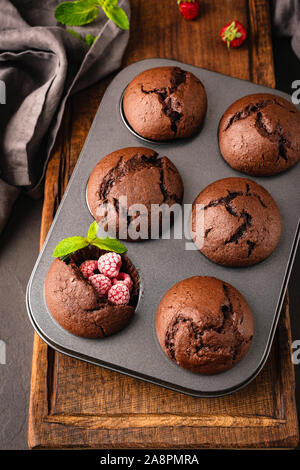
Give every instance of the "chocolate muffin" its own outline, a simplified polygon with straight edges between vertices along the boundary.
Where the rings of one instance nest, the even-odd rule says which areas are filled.
[[[251,180],[243,178],[226,178],[214,182],[201,191],[193,203],[192,216],[192,237],[199,250],[207,257],[214,262],[226,266],[247,266],[255,264],[267,258],[273,251],[279,242],[281,231],[281,217],[277,206],[271,195],[261,186]],[[201,211],[204,211],[204,217],[201,217]],[[196,208],[199,203],[203,206],[198,206],[199,213]]]
[[[96,166],[90,176],[87,187],[87,199],[90,210],[95,220],[103,226],[106,231],[112,226],[116,226],[116,236],[121,239],[134,240],[151,238],[151,212],[158,211],[158,207],[151,207],[151,204],[171,206],[176,203],[181,204],[183,196],[183,184],[179,172],[170,160],[166,157],[159,158],[158,153],[151,149],[140,147],[131,147],[118,150],[104,157]],[[158,236],[162,226],[162,212],[157,216],[158,224],[157,230]],[[134,211],[130,214],[129,207],[139,203],[138,212]],[[130,225],[133,229],[134,237],[130,231]],[[124,197],[127,198],[127,211]]]
[[[134,131],[144,138],[161,141],[172,139],[186,138],[196,133],[200,128],[205,117],[207,106],[207,99],[204,87],[200,80],[194,75],[177,67],[160,67],[147,70],[135,77],[126,88],[123,99],[123,110],[127,121]]]
[[[156,314],[156,331],[159,342],[164,352],[180,366],[200,374],[215,374],[229,369],[237,363],[246,353],[250,346],[254,330],[252,313],[244,297],[230,284],[212,277],[193,276],[178,283],[168,290],[161,301]]]
[[[279,96],[271,94],[253,94],[239,99],[226,110],[220,122],[219,129],[219,145],[222,156],[231,167],[249,175],[260,176],[274,175],[283,171],[294,165],[300,159],[300,113],[294,105]]]
[[[128,305],[114,305],[108,300],[99,296],[93,285],[82,274],[79,267],[83,261],[90,259],[97,259],[106,252],[93,246],[90,246],[74,253],[65,261],[58,258],[54,261],[47,274],[45,282],[45,297],[48,308],[51,314],[58,323],[65,329],[75,335],[87,338],[103,338],[119,331],[125,327],[129,322],[135,310],[138,301],[139,283],[137,272],[127,256],[122,254],[122,270],[130,275],[133,282],[133,288],[131,292],[130,301]]]

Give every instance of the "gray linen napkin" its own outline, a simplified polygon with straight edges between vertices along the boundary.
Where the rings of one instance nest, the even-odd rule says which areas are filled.
[[[61,121],[66,100],[69,94],[89,86],[120,67],[123,54],[129,38],[129,33],[120,29],[100,11],[100,15],[92,24],[82,27],[70,28],[85,36],[89,34],[100,35],[91,48],[84,42],[67,32],[65,27],[58,24],[54,17],[54,9],[61,0],[48,0],[44,2],[37,0],[0,0],[0,80],[4,82],[6,91],[5,104],[0,104],[0,232],[3,227],[13,205],[20,191],[24,189],[34,196],[40,186],[48,159]],[[118,4],[130,15],[129,0],[120,0]]]
[[[273,0],[272,4],[273,12],[273,19],[275,31],[277,35],[281,36],[285,36],[292,37],[291,45],[295,53],[300,60],[300,0]]]

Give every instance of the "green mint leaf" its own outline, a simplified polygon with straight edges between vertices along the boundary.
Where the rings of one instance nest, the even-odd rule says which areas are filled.
[[[90,48],[93,45],[97,38],[97,36],[93,36],[92,34],[87,34],[85,37],[85,41]]]
[[[84,237],[76,236],[72,237],[69,237],[62,240],[58,243],[53,252],[52,256],[55,257],[62,257],[72,253],[82,248],[86,247],[89,243]]]
[[[97,238],[91,242],[91,244],[101,249],[109,251],[113,251],[120,254],[124,253],[128,250],[127,249],[120,241],[113,238],[105,237],[107,238]]]
[[[129,20],[124,10],[117,6],[109,3],[105,3],[102,7],[107,17],[113,21],[119,27],[124,30],[128,30],[129,28]]]
[[[97,238],[97,234],[99,229],[98,224],[95,220],[90,226],[88,231],[87,240],[90,242]]]
[[[96,40],[98,36],[94,36],[91,34],[87,34],[84,39],[78,32],[77,32],[71,29],[67,29],[66,31],[75,37],[80,40],[83,40],[89,47],[93,45],[93,44]]]
[[[56,20],[63,24],[73,26],[81,26],[87,24],[91,22],[97,18],[99,12],[98,7],[95,0],[78,0],[71,2],[64,2],[58,5],[55,10],[55,16]]]
[[[95,1],[98,5],[102,7],[106,7],[110,5],[116,6],[118,2],[118,0],[95,0]]]
[[[81,40],[82,39],[79,33],[71,29],[67,29],[66,31],[75,37]]]

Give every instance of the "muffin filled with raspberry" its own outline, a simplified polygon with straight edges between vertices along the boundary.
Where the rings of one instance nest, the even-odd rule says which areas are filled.
[[[45,297],[48,308],[54,319],[64,328],[73,334],[87,338],[102,338],[122,330],[129,322],[137,305],[139,289],[138,273],[128,257],[123,254],[105,250],[90,244],[64,257],[57,257],[50,268],[45,281]]]

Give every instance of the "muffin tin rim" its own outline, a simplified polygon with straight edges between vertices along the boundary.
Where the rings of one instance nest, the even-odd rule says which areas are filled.
[[[177,61],[169,61],[166,59],[159,59],[160,61],[164,61],[165,64],[167,62],[172,63],[177,65],[181,65],[183,67],[192,67],[200,72],[201,72],[202,69],[197,67],[191,66],[187,65],[189,64],[184,64],[180,63]],[[270,340],[270,336],[274,336],[273,335],[271,330],[269,333],[269,339],[267,345],[269,345],[269,347],[271,347]],[[180,145],[181,143],[181,145],[187,142],[186,141],[186,140],[189,141],[189,139],[181,139]],[[199,396],[204,396],[204,393],[202,392],[197,391],[196,395]],[[151,141],[151,144],[156,145],[158,145],[160,142],[155,141]],[[142,61],[140,61],[144,63],[146,62],[153,61],[153,60],[153,59],[147,59],[148,60]],[[90,134],[87,138],[85,144],[86,145],[89,140]],[[133,67],[139,63],[137,63],[128,67],[128,68]],[[289,274],[289,266],[287,266],[287,274]],[[175,142],[178,146],[179,141],[175,139]],[[51,230],[48,235],[46,240],[48,240],[49,235],[50,237]],[[214,396],[217,396],[216,393],[212,392],[213,397]],[[273,90],[269,89],[270,93],[271,91],[275,92],[274,91],[276,92],[276,90]],[[225,280],[229,282],[233,282],[231,281],[226,278]],[[72,178],[69,184],[70,185],[72,181],[73,183],[73,178]],[[166,142],[162,142],[165,143],[171,144],[170,143],[170,141]],[[66,190],[65,196],[67,196],[67,194],[68,190]],[[298,241],[297,236],[297,231],[296,234],[296,241]],[[41,256],[44,250],[43,249],[41,253],[40,257]],[[216,74],[218,75],[222,77],[222,75],[220,74]],[[292,264],[292,259],[290,259],[291,263],[289,264]],[[77,173],[74,170],[73,174]],[[293,245],[292,250],[293,252],[294,246],[294,245]],[[266,352],[265,351],[264,357],[266,356]],[[57,215],[59,214],[59,211],[58,210]],[[136,266],[136,264],[134,261],[134,265]],[[232,390],[228,392],[229,393],[231,393]],[[185,393],[190,393],[186,391],[185,391]],[[281,304],[283,302],[283,298],[282,300]],[[236,286],[233,283],[234,287]],[[273,327],[274,325],[274,321],[273,322]],[[154,59],[155,61],[156,60],[158,59]],[[151,65],[150,67],[147,68],[151,68]],[[53,220],[56,220],[56,216],[55,219]],[[38,261],[40,258],[39,256]],[[123,72],[122,70],[121,74]],[[130,146],[128,145],[127,145],[125,146]],[[220,156],[217,157],[220,158]],[[227,162],[226,165],[228,165]],[[218,276],[219,275],[215,276],[218,277]],[[127,374],[129,373],[127,372],[126,372]],[[178,389],[176,388],[175,388],[173,389]],[[208,395],[211,396],[211,394]],[[170,158],[172,159],[171,156]],[[236,169],[234,172],[235,173]],[[278,322],[278,317],[277,320]],[[124,70],[126,70],[125,68]],[[250,94],[249,92],[248,94]],[[240,173],[239,171],[238,173]],[[272,319],[274,320],[274,318]],[[112,368],[111,366],[110,368]],[[118,370],[117,368],[116,370]],[[230,78],[231,80],[231,77]],[[63,200],[64,202],[64,199]],[[247,297],[246,298],[247,300]],[[177,385],[176,386],[177,388]]]

